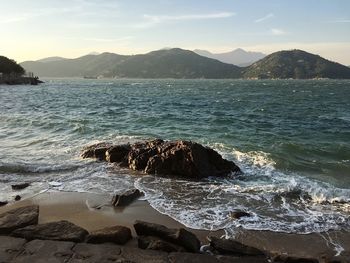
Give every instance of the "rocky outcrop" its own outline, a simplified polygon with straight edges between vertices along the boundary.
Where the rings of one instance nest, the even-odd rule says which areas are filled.
[[[114,227],[109,227],[105,228],[95,231],[91,232],[87,238],[87,242],[90,243],[113,243],[122,245],[126,243],[132,238],[131,231],[128,227],[120,226],[112,226]]]
[[[264,252],[258,249],[253,247],[247,246],[235,240],[231,239],[222,239],[217,237],[211,236],[209,237],[208,237],[211,246],[215,249],[221,254],[225,254],[241,256],[264,256]]]
[[[28,240],[40,239],[45,240],[53,240],[66,241],[79,242],[83,242],[88,234],[86,230],[68,221],[62,220],[64,221],[53,222],[37,225],[28,226],[23,228],[18,229],[12,232],[11,236],[17,237],[24,238]]]
[[[118,163],[120,166],[127,167],[133,170],[142,171],[149,174],[164,175],[176,175],[188,178],[202,178],[210,176],[224,176],[233,173],[237,173],[241,170],[233,162],[223,159],[221,155],[211,148],[203,146],[197,143],[189,141],[164,141],[159,139],[148,141],[131,144],[117,145],[114,146],[107,143],[100,143],[85,148],[82,153],[82,158],[95,158],[99,160],[105,160],[109,162]]]
[[[36,225],[38,223],[39,211],[39,207],[35,205],[36,206],[29,206],[17,208],[9,211],[0,215],[0,234],[9,234],[13,231],[17,229],[32,225]]]
[[[170,229],[162,225],[140,221],[136,221],[134,225],[135,230],[138,236],[146,236],[157,237],[163,240],[185,248],[188,252],[198,252],[200,248],[200,242],[196,236],[192,233],[183,228],[177,229]]]
[[[113,206],[126,206],[128,205],[141,196],[143,194],[137,189],[131,189],[121,194],[118,194],[113,197],[111,202]]]

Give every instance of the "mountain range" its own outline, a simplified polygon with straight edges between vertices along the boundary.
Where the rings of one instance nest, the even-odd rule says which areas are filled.
[[[350,79],[350,68],[340,64],[325,59],[319,56],[300,50],[292,50],[275,52],[257,61],[251,65],[246,67],[241,67],[204,56],[199,55],[193,51],[176,48],[153,51],[146,54],[134,55],[130,56],[111,53],[104,53],[96,55],[92,54],[73,59],[66,59],[58,57],[49,58],[37,61],[28,61],[20,64],[28,71],[33,72],[41,77],[85,77],[130,78],[177,78],[194,79],[198,78],[227,79],[245,78],[254,79],[290,79],[331,78]]]
[[[202,50],[196,49],[193,51],[199,55],[218,60],[225,63],[233,64],[238,66],[243,67],[249,66],[255,62],[265,57],[266,55],[260,52],[256,52],[246,51],[240,48],[239,48],[232,51],[223,53],[217,53],[215,54],[205,50]]]

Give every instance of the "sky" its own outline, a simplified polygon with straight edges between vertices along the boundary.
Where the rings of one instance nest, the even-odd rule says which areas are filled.
[[[250,51],[259,51],[268,54],[279,50],[300,49],[320,55],[326,58],[350,66],[350,0],[344,0],[149,0],[0,0],[0,53],[19,62],[53,56],[73,58],[93,52],[111,52],[121,54],[137,54],[168,47],[178,47],[186,49],[203,49],[216,53],[225,52],[240,48]]]

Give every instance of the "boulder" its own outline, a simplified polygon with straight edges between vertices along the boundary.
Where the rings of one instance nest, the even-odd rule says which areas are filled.
[[[134,143],[130,145],[128,144],[114,146],[110,144],[102,143],[93,145],[85,148],[82,154],[82,158],[96,158],[100,160],[105,160],[111,162],[115,162],[130,169],[144,172],[149,174],[164,175],[176,175],[188,178],[201,178],[211,176],[224,176],[233,173],[238,173],[242,171],[231,161],[223,159],[221,155],[211,148],[203,146],[197,143],[189,141],[164,141],[160,139]]]
[[[163,251],[168,253],[173,252],[186,252],[186,249],[181,246],[176,245],[156,237],[148,236],[139,236],[138,239],[138,247],[142,249],[146,249]]]
[[[16,195],[14,199],[16,201],[20,201],[21,200],[21,196],[20,195]]]
[[[122,245],[126,243],[132,238],[131,234],[131,230],[127,227],[121,226],[111,226],[113,227],[108,227],[95,231],[91,232],[87,238],[87,242],[90,243],[96,243],[94,244],[103,243],[114,243]]]
[[[36,225],[38,223],[39,211],[39,207],[35,205],[33,206],[29,206],[17,208],[4,213],[0,215],[0,234],[9,234],[16,229],[21,228],[32,225]]]
[[[0,207],[3,206],[7,205],[8,203],[8,201],[0,201]]]
[[[230,212],[230,218],[233,219],[239,219],[243,217],[249,217],[252,215],[244,211],[232,211],[234,212]]]
[[[141,196],[143,194],[137,189],[131,189],[119,195],[118,194],[113,197],[111,202],[113,206],[126,206],[128,205]]]
[[[235,240],[231,239],[223,239],[213,236],[209,236],[211,237],[208,237],[211,246],[215,249],[221,254],[225,254],[241,256],[246,256],[244,255],[253,256],[257,256],[264,255],[264,252],[256,248],[245,245]]]
[[[81,242],[85,240],[85,237],[89,234],[86,230],[70,222],[63,220],[64,221],[52,222],[38,225],[34,225],[21,228],[16,230],[11,233],[12,236],[24,238],[28,240],[40,239],[45,240],[68,241],[77,242]]]
[[[120,163],[121,166],[127,166],[128,162],[128,155],[130,151],[131,147],[129,144],[126,144],[122,145],[118,145],[110,147],[105,153],[107,163],[108,162],[113,163],[115,162]]]
[[[136,221],[134,225],[135,230],[138,236],[152,236],[161,238],[161,239],[175,244],[184,247],[187,251],[192,252],[198,252],[200,248],[200,242],[196,236],[192,233],[183,228],[177,229],[170,229],[162,225],[151,223],[140,221]]]
[[[293,256],[285,255],[277,255],[272,258],[273,260],[273,262],[288,263],[319,263],[319,260],[314,258],[297,257]]]
[[[13,191],[14,190],[21,190],[28,187],[29,186],[31,185],[28,183],[19,183],[21,184],[17,184],[11,185]]]
[[[112,145],[112,144],[104,142],[100,143],[99,143],[88,146],[83,149],[81,155],[82,158],[93,158],[97,159],[101,161],[106,161],[106,152]]]

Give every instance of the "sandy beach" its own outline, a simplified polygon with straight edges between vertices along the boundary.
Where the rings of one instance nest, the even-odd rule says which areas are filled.
[[[161,224],[171,228],[186,227],[171,218],[158,212],[149,205],[147,201],[138,200],[124,208],[116,208],[109,205],[109,197],[105,195],[87,193],[65,192],[46,192],[35,196],[0,208],[0,214],[14,208],[35,204],[40,206],[39,220],[39,224],[61,220],[67,220],[90,231],[97,230],[108,226],[121,225],[129,227],[132,231],[133,236],[136,236],[133,227],[134,220],[141,220],[149,222]],[[331,258],[340,253],[335,259],[345,262],[350,262],[350,233],[344,232],[331,232],[327,233],[302,235],[279,233],[268,231],[250,231],[238,229],[236,235],[236,239],[244,244],[249,245],[267,251],[271,254],[287,254],[291,256],[322,259],[326,260]],[[223,236],[225,231],[219,231],[213,232],[202,230],[188,229],[187,229],[196,234],[203,244],[208,244],[206,236],[210,235]],[[136,246],[136,240],[133,239],[127,243],[127,246]]]

